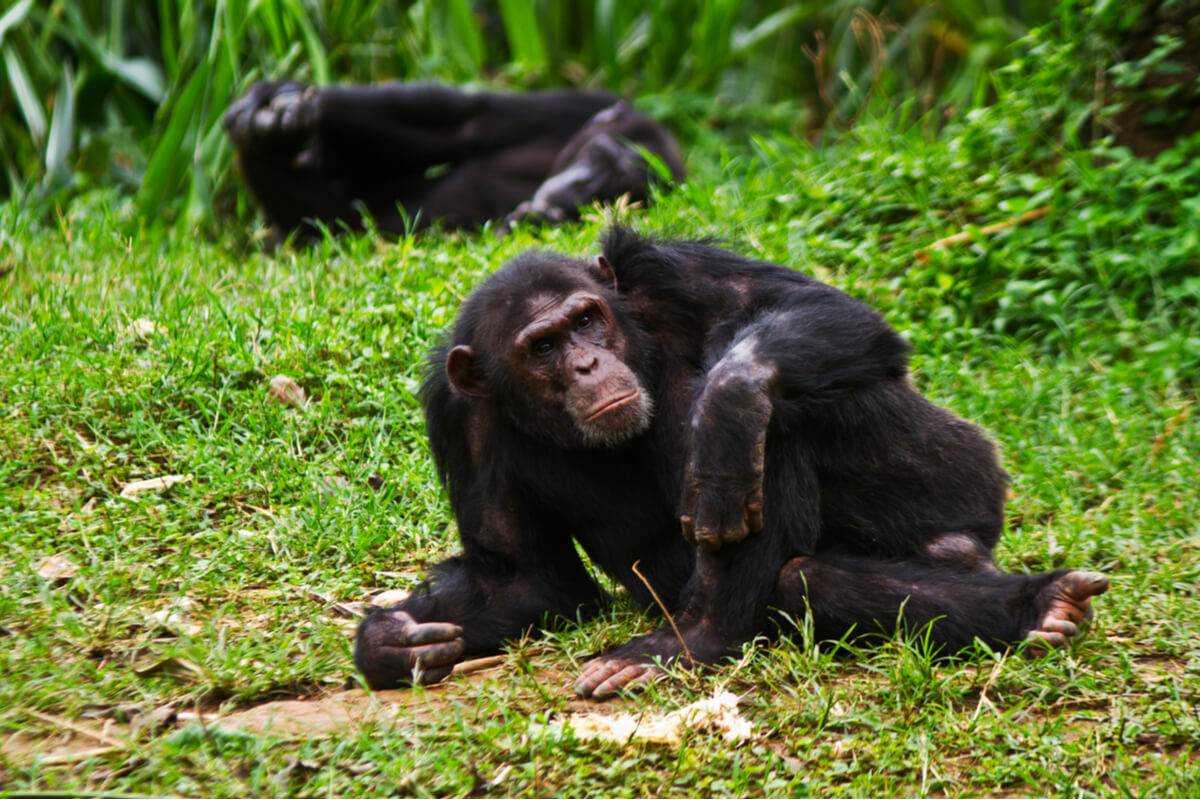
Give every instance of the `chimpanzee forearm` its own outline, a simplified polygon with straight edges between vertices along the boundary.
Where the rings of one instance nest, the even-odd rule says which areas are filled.
[[[355,663],[373,689],[382,689],[413,683],[434,683],[446,677],[458,660],[497,652],[509,640],[517,638],[546,617],[586,618],[596,611],[601,592],[588,576],[570,576],[571,570],[542,575],[507,572],[502,566],[473,563],[461,557],[442,562],[435,570],[435,577],[406,599],[386,609],[374,611],[363,620],[356,636]]]
[[[741,541],[748,533],[760,530],[763,524],[762,482],[767,428],[772,414],[772,394],[776,369],[757,354],[754,339],[750,337],[739,342],[709,371],[705,385],[695,405],[690,422],[688,458],[685,475],[681,519],[684,538],[705,550],[716,550],[725,542]]]
[[[811,296],[787,311],[768,311],[746,326],[720,359],[710,368],[691,414],[681,519],[684,537],[706,550],[719,549],[724,542],[737,542],[763,527],[763,472],[768,428],[773,419],[807,412],[819,419],[818,407],[857,389],[904,376],[907,345],[874,313],[858,302],[822,288],[801,290]]]
[[[580,566],[580,575],[512,572],[496,564],[472,563],[460,557],[444,562],[436,567],[431,581],[395,607],[422,621],[451,622],[461,627],[465,658],[497,652],[505,642],[518,637],[545,618],[562,617],[573,620],[579,615],[586,617],[595,612],[601,597],[600,590]]]
[[[320,136],[339,152],[361,160],[366,146],[373,162],[386,163],[399,157],[409,164],[428,166],[454,161],[560,131],[564,142],[593,115],[618,99],[606,93],[558,92],[511,94],[465,91],[437,84],[397,82],[371,86],[329,86],[318,90],[318,121]]]

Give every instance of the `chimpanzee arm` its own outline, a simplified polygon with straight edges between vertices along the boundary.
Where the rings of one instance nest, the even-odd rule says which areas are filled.
[[[443,426],[447,415],[433,414],[429,419],[430,437],[447,481],[457,518],[463,553],[436,566],[431,579],[404,601],[367,617],[358,630],[354,661],[373,689],[388,688],[410,683],[433,683],[447,676],[458,659],[493,653],[546,617],[584,618],[597,610],[603,594],[581,562],[569,532],[552,515],[530,505],[510,482],[506,465],[487,461],[493,453],[502,458],[503,448],[482,448],[484,462],[477,461],[472,446],[491,425],[475,417],[469,425],[456,418],[449,425],[463,433],[450,437]]]
[[[578,217],[578,207],[596,200],[609,201],[627,194],[633,202],[645,200],[656,173],[647,161],[645,153],[661,161],[675,180],[683,180],[684,168],[680,151],[672,136],[660,125],[636,112],[627,101],[623,100],[598,113],[564,147],[551,170],[550,176],[539,186],[531,199],[520,204],[507,218],[507,222],[530,217],[555,222]]]
[[[701,391],[692,408],[681,514],[682,532],[688,541],[710,552],[729,542],[737,542],[763,527],[763,470],[768,428],[773,422],[785,428],[798,415],[820,420],[820,408],[834,402],[841,409],[845,395],[857,388],[905,376],[907,345],[872,309],[837,291],[820,285],[793,290],[791,299],[753,317],[707,373]]]
[[[222,121],[237,150],[243,173],[253,194],[273,224],[287,231],[310,219],[356,225],[362,216],[357,204],[364,203],[381,229],[399,233],[425,208],[427,195],[439,182],[436,174],[507,150],[532,150],[543,178],[556,153],[587,120],[616,99],[607,93],[560,91],[520,94],[462,91],[452,87],[428,83],[309,87],[293,82],[261,82],[252,86],[223,116]],[[483,223],[484,219],[467,218],[466,222]]]

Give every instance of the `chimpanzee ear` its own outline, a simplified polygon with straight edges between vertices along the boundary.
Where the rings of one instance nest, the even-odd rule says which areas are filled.
[[[475,374],[476,355],[472,348],[466,345],[457,345],[449,352],[446,362],[446,374],[452,386],[461,393],[469,396],[482,397],[490,395],[491,391],[487,384]]]
[[[597,255],[588,270],[590,276],[599,282],[608,286],[615,290],[617,289],[617,283],[614,268],[604,255]]]

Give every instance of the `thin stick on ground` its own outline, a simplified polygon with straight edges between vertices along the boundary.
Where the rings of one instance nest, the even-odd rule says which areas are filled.
[[[1032,210],[1013,218],[980,228],[978,234],[987,235],[1036,220],[1047,215],[1054,207],[1044,206]],[[969,232],[961,232],[939,240],[916,251],[914,255],[919,263],[926,263],[929,259],[931,251],[939,249],[945,249],[970,242],[973,234]]]
[[[640,579],[650,592],[654,600],[661,610],[672,628],[683,649],[684,653],[690,664],[694,664],[695,661],[673,617],[651,584],[641,572],[638,567],[640,560],[633,563],[632,570],[636,576]]]

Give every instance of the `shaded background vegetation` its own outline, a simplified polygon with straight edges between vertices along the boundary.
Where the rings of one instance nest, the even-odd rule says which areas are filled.
[[[135,228],[183,219],[189,228],[249,230],[255,213],[237,186],[233,153],[219,125],[220,114],[254,79],[285,76],[313,82],[433,79],[517,89],[557,85],[605,86],[634,96],[677,131],[691,154],[708,148],[694,173],[744,153],[784,167],[795,159],[784,139],[835,149],[870,108],[901,130],[949,142],[976,165],[1001,161],[1004,168],[975,176],[996,191],[932,199],[953,227],[972,226],[1045,207],[1054,210],[1012,260],[985,257],[954,275],[932,266],[941,302],[968,320],[1069,345],[1097,314],[1136,327],[1152,307],[1195,316],[1200,175],[1187,136],[1199,126],[1200,3],[1193,0],[1059,0],[946,0],[942,2],[783,2],[779,0],[655,0],[645,3],[490,0],[51,0],[7,0],[0,22],[0,193],[12,196],[21,212],[52,220],[66,198],[98,185],[113,186],[134,202],[127,224]],[[1098,237],[1137,243],[1143,256],[1113,263],[1091,247]],[[829,211],[782,201],[779,211],[809,217],[792,223],[799,232],[829,224]],[[1200,363],[1200,343],[1186,336],[1178,353],[1184,368]],[[1070,213],[1099,193],[1107,194],[1112,212]],[[905,224],[911,207],[874,212]]]
[[[228,181],[231,152],[218,127],[219,114],[252,79],[285,75],[314,82],[433,78],[463,83],[486,82],[512,86],[599,85],[634,95],[670,93],[672,113],[701,118],[714,97],[752,104],[785,103],[792,117],[812,131],[827,121],[848,125],[869,95],[918,92],[926,107],[953,108],[993,93],[987,71],[1009,61],[1008,45],[1055,14],[1050,0],[955,0],[951,2],[784,2],[780,0],[654,0],[646,4],[595,0],[567,4],[549,0],[52,0],[8,0],[0,22],[0,44],[4,65],[0,80],[0,156],[5,193],[79,186],[80,181],[115,180],[139,192],[140,209],[156,216],[185,212],[194,219],[210,219]]]
[[[656,0],[643,4],[596,0],[574,3],[532,0],[5,0],[0,26],[0,195],[50,194],[111,181],[137,192],[139,210],[148,217],[208,221],[229,209],[232,153],[217,123],[221,112],[253,79],[287,76],[313,82],[431,79],[523,87],[593,84],[644,97],[689,139],[697,126],[739,115],[733,107],[777,105],[777,117],[812,139],[821,129],[849,127],[872,96],[911,98],[914,112],[949,116],[997,97],[997,68],[1027,60],[1043,86],[1054,90],[1037,112],[1075,134],[1102,111],[1115,118],[1122,109],[1153,125],[1172,127],[1184,118],[1195,124],[1195,83],[1196,3],[1146,0],[1130,3],[1035,0],[948,0],[944,2],[785,2],[781,0]],[[1043,25],[1042,37],[1012,44]]]

